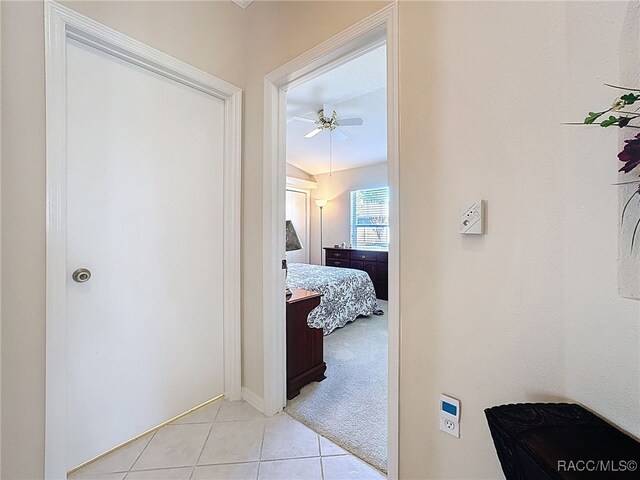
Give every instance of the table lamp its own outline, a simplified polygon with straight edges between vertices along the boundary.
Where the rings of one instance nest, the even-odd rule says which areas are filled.
[[[286,252],[301,250],[303,247],[294,227],[292,221],[286,220]],[[286,299],[292,296],[292,292],[287,285],[286,290]],[[288,263],[285,272],[285,280],[288,274]]]

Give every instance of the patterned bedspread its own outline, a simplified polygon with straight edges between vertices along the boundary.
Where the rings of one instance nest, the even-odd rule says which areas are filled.
[[[363,271],[351,269],[306,264],[292,263],[288,268],[287,286],[315,291],[323,294],[320,305],[309,314],[308,321],[309,326],[316,328],[322,328],[325,336],[337,328],[342,327],[349,322],[354,321],[358,315],[370,315],[379,308],[373,284],[368,274]]]

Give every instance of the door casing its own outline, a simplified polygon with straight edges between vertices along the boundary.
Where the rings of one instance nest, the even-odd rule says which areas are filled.
[[[241,89],[122,34],[54,2],[45,2],[46,133],[46,374],[45,399],[45,479],[66,479],[66,436],[65,421],[67,413],[67,351],[65,330],[66,320],[67,249],[66,201],[66,38],[72,38],[131,63],[221,99],[225,103],[224,172],[224,263],[225,289],[223,293],[224,327],[225,397],[234,400],[240,399],[241,393],[240,275],[241,122],[242,100]]]
[[[263,244],[263,302],[264,398],[262,402],[266,415],[272,415],[282,410],[286,404],[285,298],[282,293],[285,288],[285,276],[280,263],[285,256],[285,231],[286,135],[286,90],[314,78],[383,44],[387,44],[387,150],[390,211],[389,277],[388,384],[388,479],[397,479],[399,462],[399,404],[400,336],[401,315],[399,301],[400,218],[399,199],[399,74],[398,5],[394,2],[270,73],[264,78],[263,197],[263,238],[272,240]]]

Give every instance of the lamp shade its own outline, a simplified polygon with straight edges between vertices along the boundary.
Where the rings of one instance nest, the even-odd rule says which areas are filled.
[[[328,202],[327,200],[323,199],[316,199],[315,202],[318,207],[322,208],[326,206]]]
[[[286,220],[286,252],[292,251],[301,250],[303,247],[294,227],[292,222],[290,220]]]

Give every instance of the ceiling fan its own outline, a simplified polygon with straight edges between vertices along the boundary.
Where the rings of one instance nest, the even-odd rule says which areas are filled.
[[[328,130],[330,132],[334,132],[335,137],[340,140],[344,140],[349,137],[338,127],[355,126],[362,126],[363,122],[363,119],[358,117],[342,119],[339,119],[337,114],[332,105],[328,104],[323,104],[323,108],[318,111],[317,119],[313,119],[297,116],[292,119],[293,120],[316,124],[316,127],[305,135],[305,138],[312,138],[324,130]]]

